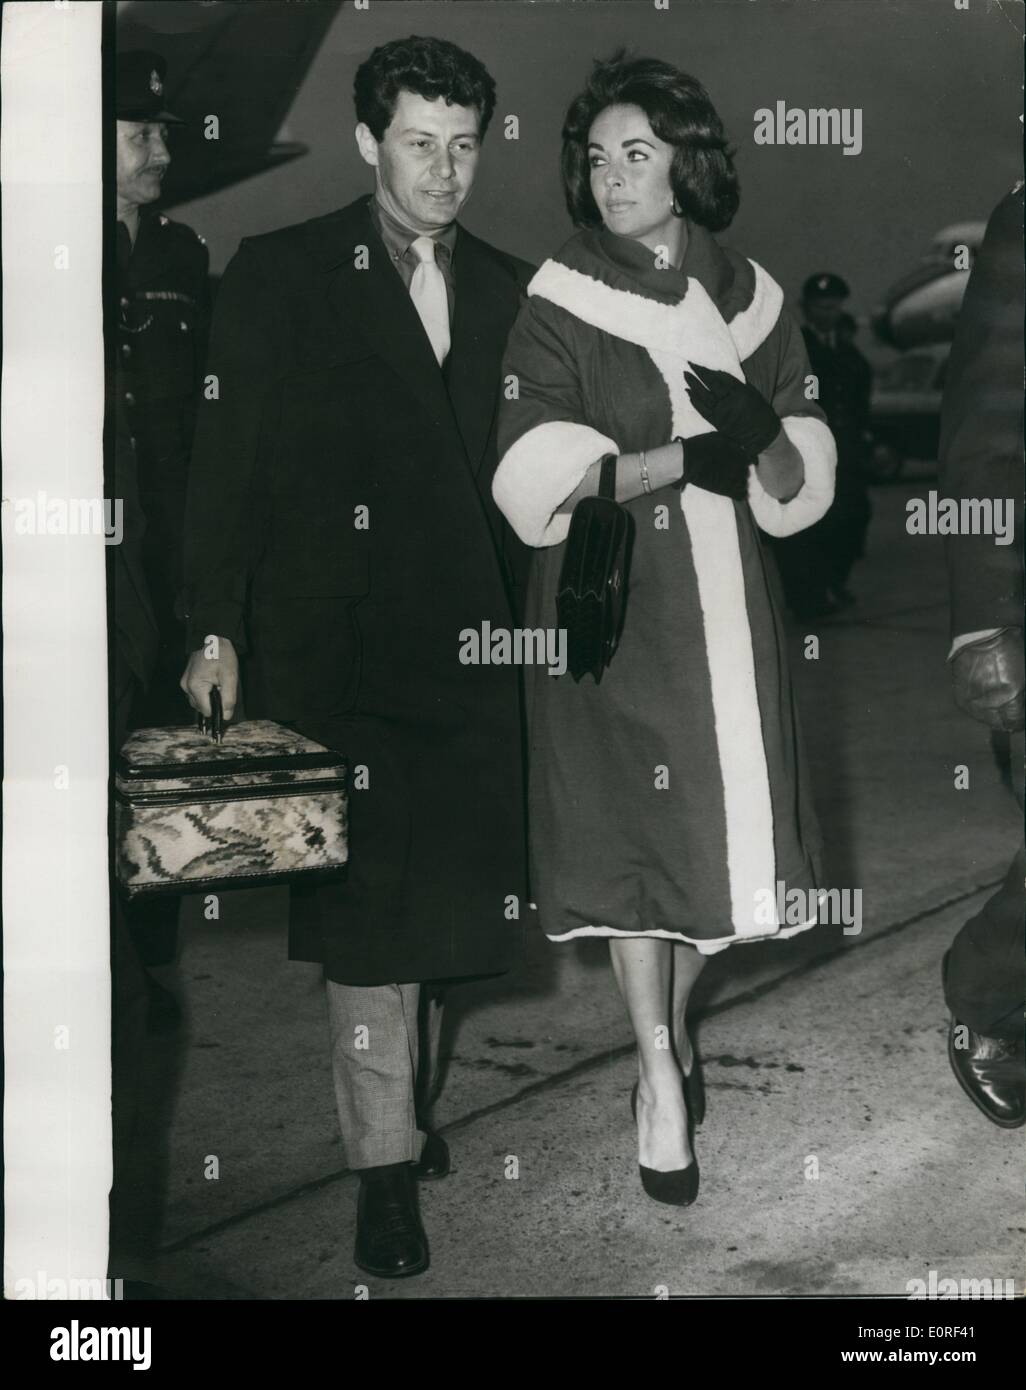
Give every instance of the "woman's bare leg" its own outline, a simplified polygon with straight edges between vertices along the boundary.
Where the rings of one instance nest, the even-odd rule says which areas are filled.
[[[638,1119],[639,1163],[657,1171],[671,1171],[687,1167],[692,1158],[687,1129],[687,1118],[680,1072],[675,1056],[671,1007],[672,944],[655,938],[610,938],[610,953],[614,974],[637,1039],[639,1071]]]
[[[692,1049],[686,1025],[686,1011],[691,991],[706,962],[706,958],[692,946],[685,943],[672,943],[672,1011],[674,1048],[681,1071],[689,1076],[693,1064]]]

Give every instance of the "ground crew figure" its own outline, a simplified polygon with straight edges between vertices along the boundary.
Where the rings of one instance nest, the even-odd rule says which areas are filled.
[[[829,615],[855,600],[846,585],[853,565],[862,556],[871,513],[864,464],[866,455],[872,373],[869,362],[854,345],[850,317],[843,307],[851,291],[842,277],[826,272],[810,276],[803,285],[801,305],[803,319],[802,330],[819,401],[836,441],[838,458],[834,502],[820,522],[795,536],[773,542],[789,607],[802,619]]]

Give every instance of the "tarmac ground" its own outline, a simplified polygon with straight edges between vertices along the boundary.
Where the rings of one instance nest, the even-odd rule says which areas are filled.
[[[829,884],[861,892],[861,931],[823,925],[790,941],[733,948],[711,959],[694,994],[690,1019],[707,1080],[707,1116],[695,1143],[703,1174],[698,1202],[686,1211],[657,1205],[641,1192],[628,1094],[636,1073],[633,1044],[601,941],[556,946],[530,930],[526,963],[515,974],[453,990],[443,1037],[444,1088],[434,1116],[454,1155],[451,1176],[420,1187],[432,1267],[420,1277],[399,1281],[370,1280],[352,1264],[357,1179],[344,1168],[335,1115],[320,969],[286,960],[284,889],[226,894],[219,922],[204,921],[199,898],[184,900],[178,964],[154,973],[180,997],[185,1017],[178,1032],[150,1040],[146,1062],[147,1117],[132,1190],[140,1255],[139,1272],[180,1298],[305,1300],[375,1298],[715,1295],[906,1295],[913,1278],[1012,1279],[1023,1293],[1023,1134],[990,1125],[957,1087],[946,1060],[947,1017],[940,987],[940,959],[957,930],[1002,880],[1023,828],[989,733],[954,708],[945,661],[950,634],[941,539],[906,535],[905,502],[937,485],[927,474],[875,489],[868,553],[853,575],[857,606],[793,633],[793,670],[827,846]],[[808,633],[819,636],[818,658],[806,659]],[[956,789],[957,766],[968,767],[969,788]]]

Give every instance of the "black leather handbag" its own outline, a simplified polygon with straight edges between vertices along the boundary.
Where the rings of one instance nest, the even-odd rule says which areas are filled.
[[[608,455],[602,458],[598,496],[583,498],[573,509],[556,596],[558,625],[567,632],[567,669],[577,683],[589,671],[598,685],[617,648],[624,621],[630,553],[634,530],[633,516],[615,500],[616,455]]]

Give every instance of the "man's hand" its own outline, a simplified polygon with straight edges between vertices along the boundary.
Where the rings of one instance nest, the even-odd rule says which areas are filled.
[[[960,647],[951,660],[955,702],[965,713],[996,730],[1016,733],[1024,728],[1024,659],[1023,630],[1019,628],[1003,628],[992,635]]]
[[[239,692],[239,666],[237,654],[230,640],[223,637],[211,636],[204,647],[193,652],[179,685],[187,696],[192,707],[207,718],[211,718],[210,689],[215,686],[220,689],[224,719],[228,722],[234,714]]]

